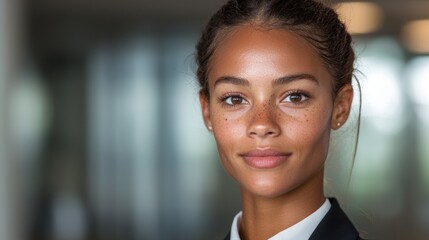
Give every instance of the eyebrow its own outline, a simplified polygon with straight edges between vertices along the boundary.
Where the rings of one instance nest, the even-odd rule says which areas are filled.
[[[319,80],[313,75],[305,73],[298,73],[300,74],[295,74],[284,76],[274,80],[272,83],[273,87],[277,86],[300,80],[309,80],[319,85]],[[236,77],[230,76],[222,76],[215,81],[214,86],[215,87],[219,84],[231,84],[243,86],[250,86],[250,85],[249,81],[243,78]]]
[[[237,85],[246,86],[250,86],[250,84],[248,80],[241,78],[230,76],[222,76],[215,81],[214,86],[215,88],[218,84],[227,83]]]
[[[277,79],[273,81],[272,85],[275,86],[286,84],[294,81],[301,80],[309,80],[319,85],[319,81],[314,75],[303,73],[299,73],[301,74],[294,74],[282,77]]]

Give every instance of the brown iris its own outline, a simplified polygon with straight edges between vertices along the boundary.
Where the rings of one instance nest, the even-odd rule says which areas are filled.
[[[234,96],[232,97],[231,98],[231,102],[233,105],[237,105],[242,103],[243,102],[243,98],[238,96]]]
[[[302,94],[297,93],[295,94],[291,94],[290,97],[290,102],[297,103],[301,102],[303,99],[303,98]]]

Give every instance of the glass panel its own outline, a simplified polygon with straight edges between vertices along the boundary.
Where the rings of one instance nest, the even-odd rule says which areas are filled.
[[[159,108],[158,101],[157,56],[156,52],[157,44],[154,39],[150,38],[137,38],[133,40],[100,47],[94,52],[91,58],[88,97],[89,95],[89,148],[90,152],[89,169],[89,178],[91,202],[95,212],[98,231],[101,239],[118,239],[122,238],[149,239],[157,239],[159,234],[158,221],[159,211],[157,162],[158,146],[158,114]]]
[[[412,126],[414,127],[417,134],[418,141],[415,150],[419,160],[417,164],[418,170],[414,174],[419,181],[414,184],[416,194],[413,196],[414,202],[414,206],[413,213],[418,222],[420,229],[426,229],[429,224],[429,146],[429,96],[428,92],[429,88],[429,57],[425,56],[426,57],[419,57],[411,60],[407,67],[407,78],[410,83],[409,91],[408,92],[414,104],[416,113],[416,124]]]

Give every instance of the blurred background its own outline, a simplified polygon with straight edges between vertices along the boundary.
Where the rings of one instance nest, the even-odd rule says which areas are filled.
[[[7,240],[221,239],[229,230],[233,216],[241,209],[238,187],[224,172],[219,163],[214,141],[203,125],[197,97],[198,89],[195,79],[194,48],[202,27],[224,0],[141,1],[127,0],[0,0],[0,240]],[[429,19],[429,0],[379,0],[362,2],[341,2],[336,8],[354,36],[359,80],[362,86],[362,113],[359,146],[354,164],[352,160],[358,120],[359,97],[355,103],[352,119],[341,129],[333,134],[331,154],[327,164],[326,193],[337,197],[363,235],[370,239],[429,239],[429,223]]]

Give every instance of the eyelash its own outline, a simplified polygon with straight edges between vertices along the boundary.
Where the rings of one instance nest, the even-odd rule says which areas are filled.
[[[248,102],[245,97],[241,94],[240,93],[236,93],[230,92],[232,93],[227,93],[219,97],[219,99],[218,99],[221,104],[226,107],[237,107],[242,104],[230,104],[226,103],[227,98],[236,97],[240,98],[245,101]]]
[[[294,102],[290,101],[286,103],[291,103],[295,105],[299,105],[303,104],[310,99],[310,95],[305,91],[297,89],[298,90],[293,90],[286,92],[284,97],[282,98],[281,102],[284,102],[286,98],[287,98],[293,95],[299,95],[304,98],[305,99],[299,102]]]

